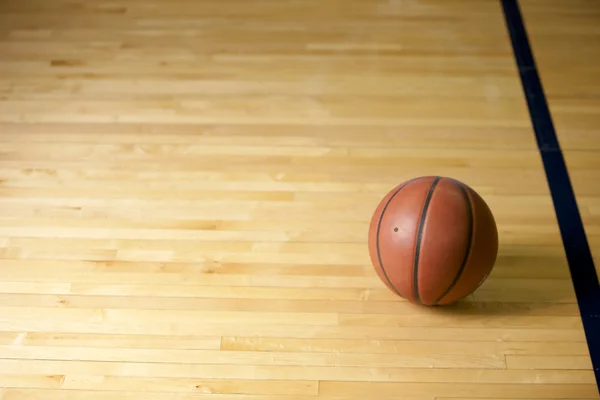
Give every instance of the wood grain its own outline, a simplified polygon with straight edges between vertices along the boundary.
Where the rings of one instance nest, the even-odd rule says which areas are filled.
[[[258,1],[126,0],[73,1],[7,0],[0,3],[0,400],[312,400],[361,400],[366,398],[419,400],[598,399],[590,358],[552,204],[499,3],[470,0],[368,2],[357,0]],[[370,217],[380,199],[399,182],[420,175],[449,175],[474,187],[490,206],[498,223],[500,250],[492,276],[474,293],[456,306],[429,309],[410,304],[386,289],[371,267],[366,240]],[[597,72],[586,49],[594,47],[593,3],[578,1],[581,11],[564,12],[559,3],[523,0],[556,114],[591,243],[597,248],[600,218],[595,102],[589,95],[598,85]],[[563,76],[565,37],[578,37],[568,64],[581,73]]]
[[[600,80],[600,70],[596,67],[598,55],[595,49],[600,39],[600,33],[596,23],[600,14],[600,7],[596,3],[584,0],[576,0],[567,7],[559,1],[549,1],[523,0],[522,5],[524,18],[527,24],[539,69],[539,73],[544,85],[557,135],[564,152],[564,156],[568,167],[596,267],[600,277],[600,221],[598,217],[600,208],[600,196],[591,187],[599,187],[600,165],[600,141],[598,137],[600,122],[597,111],[600,104],[597,97]],[[591,163],[586,167],[578,167],[581,159],[587,159]]]

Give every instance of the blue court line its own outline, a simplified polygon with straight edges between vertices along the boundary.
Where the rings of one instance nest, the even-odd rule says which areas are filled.
[[[557,218],[584,329],[597,383],[600,391],[600,285],[572,186],[539,76],[517,0],[501,0],[506,22],[529,110],[538,146],[543,163]]]

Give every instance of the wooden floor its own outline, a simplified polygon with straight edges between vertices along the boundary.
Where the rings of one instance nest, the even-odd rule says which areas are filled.
[[[31,400],[302,400],[599,399],[597,388],[552,203],[499,1],[233,0],[1,0],[0,5],[0,400]],[[404,179],[431,174],[452,176],[474,187],[490,205],[499,224],[500,252],[493,274],[469,299],[453,307],[431,309],[410,305],[387,290],[370,265],[366,240],[370,216],[382,196]],[[600,256],[600,4],[596,1],[524,0],[520,1],[597,264]]]

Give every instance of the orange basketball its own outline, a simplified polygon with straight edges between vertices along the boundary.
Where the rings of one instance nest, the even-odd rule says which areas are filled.
[[[374,212],[369,229],[369,250],[372,262],[378,275],[388,288],[398,295],[414,303],[426,305],[442,305],[455,302],[470,294],[482,284],[491,271],[496,260],[498,248],[498,235],[495,220],[488,206],[475,191],[463,183],[449,178],[432,176],[416,178],[400,184],[384,197]]]

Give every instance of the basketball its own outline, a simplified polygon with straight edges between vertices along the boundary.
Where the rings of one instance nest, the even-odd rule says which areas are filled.
[[[495,264],[498,248],[498,234],[493,214],[481,196],[464,183],[447,177],[427,176],[410,180],[397,186],[384,197],[376,208],[370,223],[368,241],[370,257],[378,276],[391,291],[413,303],[431,306],[451,304],[460,300],[472,293],[485,281]]]

